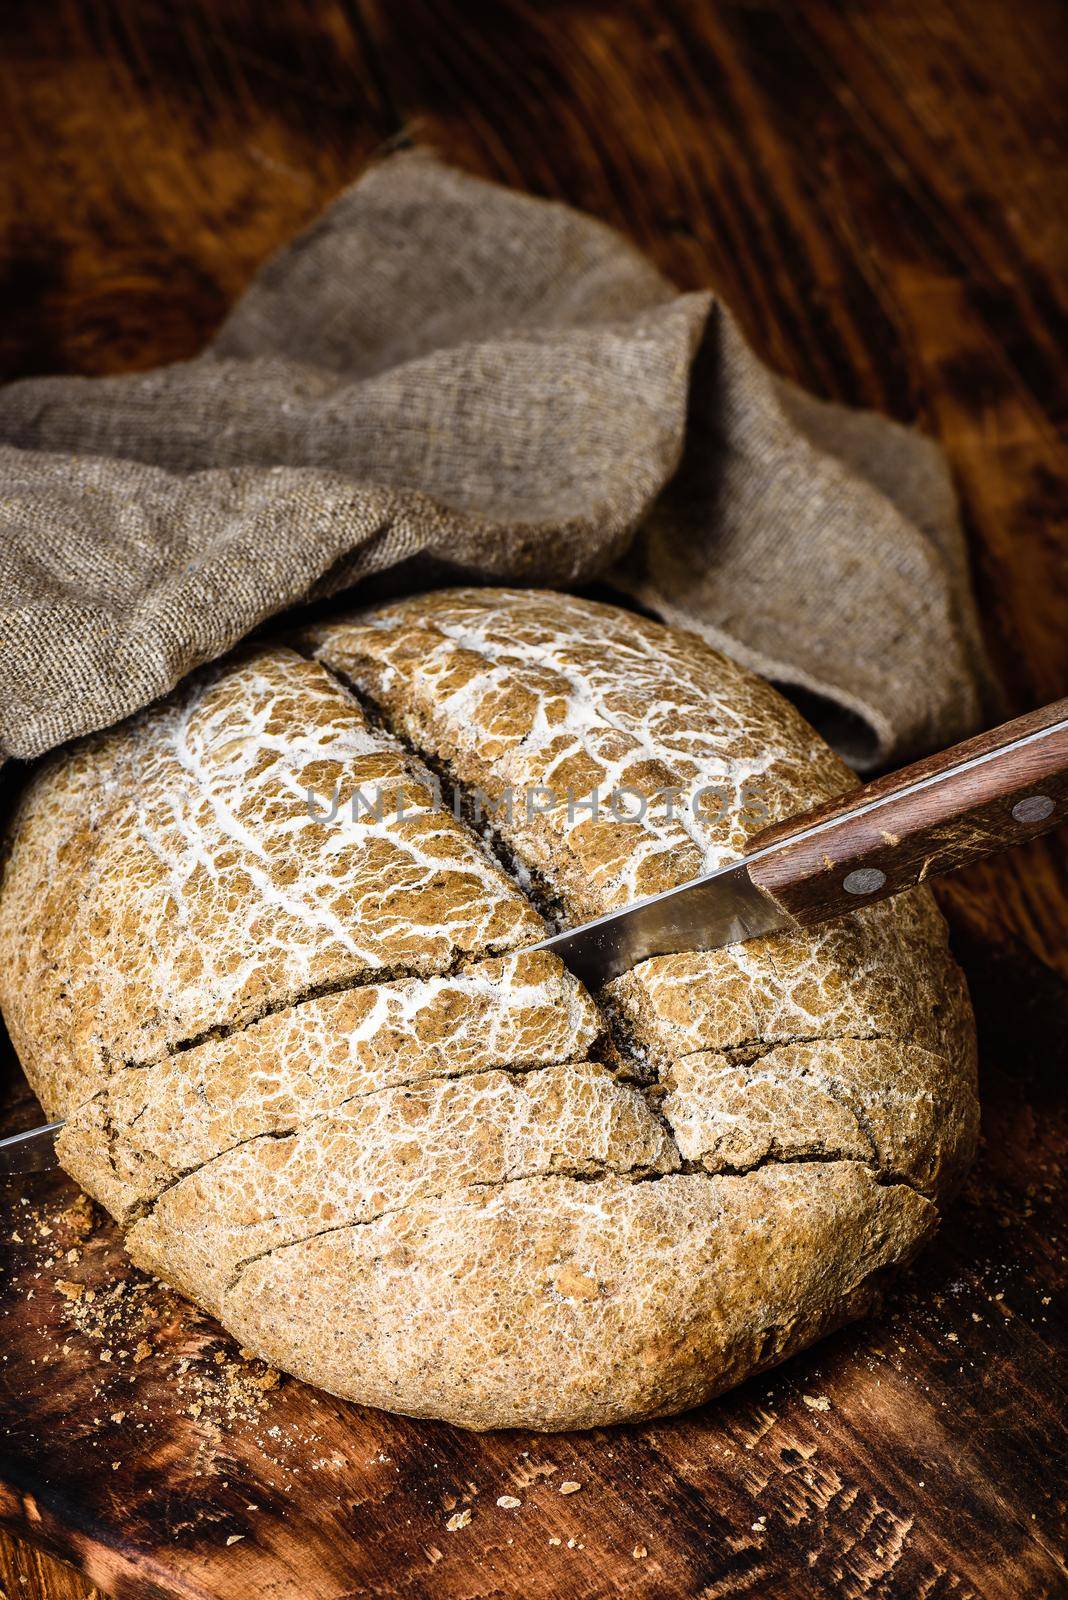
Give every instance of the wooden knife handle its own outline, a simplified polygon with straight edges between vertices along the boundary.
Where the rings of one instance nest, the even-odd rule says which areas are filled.
[[[802,926],[812,926],[1055,828],[1068,818],[1068,699],[1064,699],[843,795],[810,812],[764,831],[749,843],[750,853],[776,846],[768,856],[751,864],[750,877]]]

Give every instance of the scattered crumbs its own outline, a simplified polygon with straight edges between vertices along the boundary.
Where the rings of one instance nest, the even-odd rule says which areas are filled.
[[[115,1461],[111,1463],[111,1471],[118,1471],[121,1465],[121,1461]]]
[[[520,1499],[513,1495],[506,1494],[499,1496],[495,1504],[505,1509],[516,1509],[520,1508],[522,1503]]]
[[[761,1515],[751,1526],[751,1531],[758,1534],[766,1532],[766,1515]]]
[[[559,1493],[562,1495],[570,1495],[580,1491],[582,1486],[579,1482],[572,1480],[566,1480],[559,1485]]]
[[[258,1504],[254,1503],[248,1503],[246,1507],[247,1511],[252,1512],[256,1512],[259,1508]]]
[[[959,1342],[958,1335],[954,1332],[949,1332],[946,1336],[948,1342]]]
[[[255,1358],[248,1360],[230,1357],[225,1350],[215,1353],[210,1360],[194,1366],[187,1362],[179,1363],[178,1392],[190,1402],[185,1409],[192,1418],[216,1422],[255,1421],[267,1404],[267,1396],[282,1383],[280,1372]],[[220,1353],[224,1357],[221,1363],[216,1358]]]
[[[635,1560],[643,1560],[647,1558],[648,1554],[648,1548],[641,1544],[636,1544],[632,1551],[632,1558]]]
[[[245,1535],[241,1534],[232,1534],[226,1538],[226,1545],[231,1546],[239,1542],[244,1539]]]
[[[126,1414],[125,1412],[120,1410],[110,1414],[109,1420],[116,1424],[120,1424],[124,1421]]]
[[[175,1359],[169,1349],[165,1331],[178,1314],[199,1329],[199,1316],[169,1288],[137,1272],[97,1288],[62,1278],[53,1280],[61,1298],[63,1320],[79,1334],[97,1346],[97,1360],[133,1385],[135,1368],[154,1357],[163,1365],[187,1416],[210,1425],[257,1420],[268,1403],[267,1396],[282,1383],[280,1372],[244,1351],[239,1357],[230,1341],[211,1340],[210,1347]],[[93,1207],[86,1197],[79,1197],[56,1222],[82,1238],[93,1228]],[[69,1340],[62,1345],[65,1354],[71,1351]],[[121,1413],[111,1412],[113,1422]]]
[[[114,1347],[123,1350],[132,1336],[136,1336],[157,1320],[160,1314],[158,1298],[148,1280],[133,1275],[96,1289],[83,1285],[74,1286],[57,1279],[57,1285],[66,1302],[63,1313],[65,1320],[86,1337],[102,1346],[101,1358],[110,1361],[114,1354]]]
[[[1051,1296],[1043,1296],[1041,1299],[1041,1304],[1044,1306],[1049,1306],[1051,1303]]]
[[[825,1396],[813,1396],[805,1394],[801,1396],[803,1402],[808,1409],[819,1412],[828,1412],[830,1409],[830,1400]]]
[[[561,1543],[561,1539],[556,1536],[550,1536],[547,1543],[551,1546],[559,1546]]]
[[[98,1219],[93,1202],[85,1193],[78,1195],[68,1208],[62,1213],[61,1220],[75,1236],[84,1239],[93,1231]]]
[[[447,1531],[452,1532],[459,1531],[468,1526],[472,1519],[473,1513],[470,1507],[452,1514],[446,1522]]]

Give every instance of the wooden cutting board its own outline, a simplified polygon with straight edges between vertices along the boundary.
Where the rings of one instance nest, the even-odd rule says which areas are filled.
[[[1063,1595],[1056,1498],[1063,1489],[1063,1364],[1052,1297],[1065,1278],[1064,1218],[1057,1187],[1065,1153],[1066,993],[1033,963],[966,952],[982,1016],[986,1145],[976,1173],[933,1247],[893,1290],[883,1313],[686,1418],[581,1435],[473,1434],[360,1409],[278,1376],[246,1357],[218,1326],[127,1264],[114,1227],[59,1174],[0,1187],[0,1494],[0,1521],[82,1568],[108,1594],[188,1600],[338,1600],[351,1596],[443,1597],[807,1596],[1009,1600]],[[37,1108],[15,1079],[7,1124],[32,1122]]]

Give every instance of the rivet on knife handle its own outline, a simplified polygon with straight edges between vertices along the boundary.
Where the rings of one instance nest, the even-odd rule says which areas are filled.
[[[813,926],[873,900],[880,899],[1046,832],[1068,819],[1068,702],[1066,698],[840,797],[819,808],[769,829],[750,842],[751,854],[779,847],[749,865],[753,882],[803,926]]]

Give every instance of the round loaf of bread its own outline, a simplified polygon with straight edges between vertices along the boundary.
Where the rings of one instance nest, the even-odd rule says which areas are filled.
[[[851,785],[851,774],[773,689],[691,636],[612,608],[551,593],[473,589],[422,596],[317,627],[281,647],[256,648],[196,676],[167,701],[48,760],[25,790],[11,824],[0,895],[0,1002],[19,1056],[49,1117],[65,1118],[60,1161],[121,1223],[131,1257],[210,1311],[248,1348],[288,1372],[357,1401],[477,1428],[590,1426],[682,1410],[778,1361],[870,1307],[884,1277],[926,1239],[973,1154],[977,1123],[973,1028],[965,989],[927,890],[867,908],[819,933],[648,960],[592,995],[550,955],[529,951],[551,925],[587,919],[736,859],[755,832]]]

